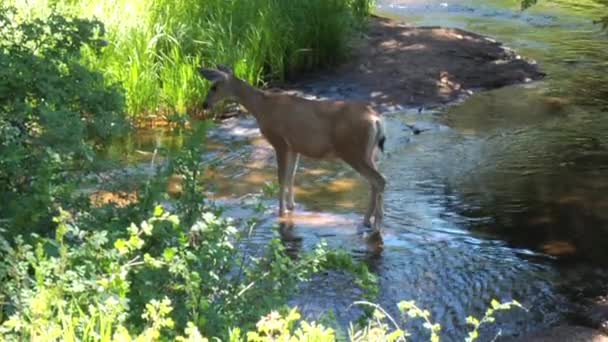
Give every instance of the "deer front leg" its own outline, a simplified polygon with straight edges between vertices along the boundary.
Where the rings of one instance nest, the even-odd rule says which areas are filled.
[[[384,216],[384,192],[385,182],[383,178],[380,182],[380,187],[378,190],[376,197],[376,201],[374,217],[374,231],[379,232],[381,228]]]
[[[287,204],[286,206],[288,210],[293,211],[294,207],[295,207],[295,203],[294,199],[295,195],[293,188],[294,182],[299,160],[300,155],[293,151],[289,151],[287,154],[286,180],[287,184]]]
[[[279,217],[283,217],[285,214],[285,192],[286,188],[285,186],[287,163],[287,150],[281,146],[275,146],[275,149],[277,161],[279,188],[278,200],[279,202]]]

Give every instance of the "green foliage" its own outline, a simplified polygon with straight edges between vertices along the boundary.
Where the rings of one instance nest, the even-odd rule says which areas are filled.
[[[335,341],[335,336],[334,332],[330,327],[329,329],[315,323],[316,322],[309,323],[305,321],[300,322],[299,327],[295,329],[297,323],[301,316],[296,309],[292,309],[285,317],[281,316],[278,312],[274,311],[260,319],[256,326],[258,331],[251,331],[247,333],[247,341],[254,342],[272,342],[276,341],[295,342],[314,342]]]
[[[378,282],[377,277],[372,273],[369,270],[364,264],[354,261],[351,255],[345,251],[338,250],[327,253],[326,258],[325,267],[329,269],[334,269],[343,270],[353,275],[355,285],[364,291],[365,297],[370,300],[374,299],[379,294]]]
[[[272,241],[264,256],[256,257],[240,254],[245,252],[235,247],[237,230],[227,221],[207,212],[192,226],[186,229],[177,216],[165,212],[158,206],[150,219],[121,231],[97,231],[79,228],[71,215],[64,211],[56,218],[57,230],[54,239],[39,237],[35,244],[29,244],[17,237],[15,245],[1,244],[8,258],[2,265],[0,277],[4,285],[0,293],[3,300],[1,310],[8,316],[0,331],[6,339],[72,339],[95,340],[95,336],[105,336],[104,341],[117,333],[124,334],[126,329],[131,332],[156,335],[166,328],[187,329],[189,321],[209,336],[227,336],[226,327],[237,326],[247,329],[263,314],[282,304],[298,282],[306,279],[323,267],[326,253],[322,246],[294,261],[287,257],[281,243],[276,240]],[[161,238],[167,230],[172,230],[172,239]],[[171,332],[165,332],[165,336],[176,336]],[[175,309],[170,309],[169,303],[175,303]],[[168,298],[158,303],[157,298]]]
[[[66,17],[54,13],[43,19],[25,19],[12,9],[0,4],[0,200],[3,204],[0,208],[0,221],[10,221],[10,226],[21,231],[36,231],[38,227],[49,226],[54,209],[51,204],[66,196],[72,188],[69,170],[85,170],[93,159],[96,147],[102,141],[118,133],[123,124],[121,119],[123,104],[119,88],[106,84],[102,75],[79,64],[82,49],[87,48],[91,53],[99,54],[103,41],[104,26],[100,22]]]
[[[374,309],[372,317],[363,328],[356,329],[352,325],[349,334],[350,340],[354,342],[375,341],[404,342],[410,334],[404,329],[400,327],[396,320],[392,317],[381,307],[373,303],[361,301],[354,304],[369,306]],[[418,318],[423,320],[423,326],[430,334],[430,342],[440,342],[441,324],[431,322],[431,312],[422,309],[417,306],[414,301],[402,301],[397,305],[402,315],[409,318]],[[514,307],[524,308],[517,301],[513,301],[505,303],[501,303],[494,299],[491,302],[491,307],[487,309],[484,317],[480,321],[471,316],[467,317],[467,323],[473,326],[473,327],[465,341],[470,342],[477,340],[479,336],[478,330],[481,325],[495,322],[494,313],[501,310],[508,310]],[[385,323],[387,319],[391,324]]]
[[[537,0],[522,0],[521,3],[521,9],[524,10],[534,5],[539,1]]]
[[[170,161],[167,174],[177,176],[183,183],[183,190],[175,202],[178,211],[185,213],[183,218],[187,225],[191,225],[201,214],[205,203],[204,190],[201,177],[201,173],[204,169],[201,157],[204,151],[205,141],[209,123],[207,122],[192,122],[192,128],[188,130],[184,139],[184,144],[181,149]]]
[[[519,302],[513,301],[505,303],[501,303],[494,299],[491,302],[491,307],[487,309],[485,315],[480,320],[472,316],[467,317],[467,323],[473,327],[473,330],[469,332],[466,342],[470,342],[475,341],[478,337],[479,333],[478,332],[481,325],[495,322],[494,313],[498,311],[509,310],[513,307],[517,307],[525,309]]]
[[[197,70],[202,64],[209,65],[219,63],[233,66],[237,75],[254,84],[276,79],[280,80],[291,74],[336,64],[347,56],[349,42],[356,30],[362,27],[371,8],[372,0],[216,0],[194,1],[142,0],[83,0],[77,1],[61,0],[52,2],[56,8],[64,12],[100,19],[107,26],[109,45],[101,55],[88,54],[87,62],[112,80],[121,82],[126,90],[128,111],[133,115],[186,113],[197,114],[208,86],[199,76]],[[49,11],[48,0],[22,1],[8,0],[18,6],[22,12],[33,16]]]

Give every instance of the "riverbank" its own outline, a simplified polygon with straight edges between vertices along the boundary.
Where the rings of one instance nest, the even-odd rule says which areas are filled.
[[[355,44],[350,61],[337,68],[308,75],[282,87],[295,94],[306,95],[312,94],[322,98],[359,99],[371,102],[382,111],[394,111],[413,106],[429,107],[446,104],[470,95],[475,91],[493,89],[514,84],[530,82],[540,79],[545,76],[535,61],[521,56],[511,49],[489,37],[458,29],[439,27],[418,27],[387,18],[371,16],[367,32]]]

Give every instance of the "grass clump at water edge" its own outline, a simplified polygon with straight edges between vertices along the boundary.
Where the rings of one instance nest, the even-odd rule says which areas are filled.
[[[198,76],[197,68],[203,65],[228,64],[233,66],[237,75],[255,86],[269,80],[281,80],[295,73],[335,65],[348,55],[348,44],[354,33],[363,26],[372,5],[372,0],[215,0],[193,1],[145,0],[79,0],[75,1],[63,0],[54,1],[42,0],[26,1],[8,0],[7,5],[14,5],[25,16],[46,16],[53,10],[82,17],[96,17],[106,26],[108,44],[101,55],[90,54],[85,58],[87,63],[104,74],[109,81],[120,82],[126,90],[127,110],[131,116],[144,116],[148,114],[199,114],[203,97],[209,85]]]

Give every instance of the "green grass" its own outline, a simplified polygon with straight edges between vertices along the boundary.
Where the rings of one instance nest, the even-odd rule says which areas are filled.
[[[89,56],[85,62],[104,73],[108,81],[121,82],[126,92],[128,114],[135,116],[150,114],[197,114],[208,85],[198,75],[196,70],[202,64],[209,66],[219,63],[232,65],[239,76],[256,85],[271,80],[281,80],[294,74],[337,64],[348,55],[348,44],[354,32],[363,26],[373,0],[136,0],[33,0],[29,1],[9,0],[24,13],[35,16],[49,14],[53,2],[59,11],[99,19],[106,25],[108,44],[101,56]]]

